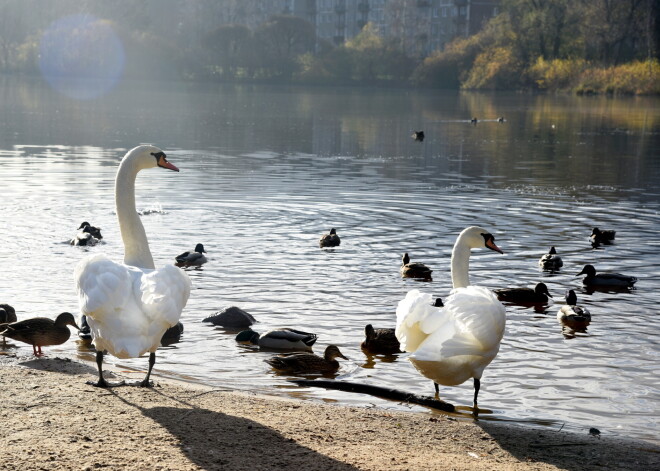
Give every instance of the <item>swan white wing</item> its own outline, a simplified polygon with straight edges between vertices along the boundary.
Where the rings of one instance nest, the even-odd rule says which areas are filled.
[[[438,361],[442,359],[464,355],[477,356],[483,356],[492,359],[499,349],[499,345],[504,333],[506,315],[504,306],[500,303],[491,291],[477,286],[454,289],[442,309],[443,324],[434,330],[416,351],[414,357],[420,360]]]
[[[421,292],[416,289],[408,292],[405,298],[399,302],[397,309],[397,325],[395,330],[395,334],[401,345],[402,351],[412,352],[416,351],[429,335],[439,329],[448,319],[441,314],[441,309],[432,306],[432,298],[431,294]]]
[[[165,330],[177,323],[190,295],[191,283],[187,274],[179,268],[173,265],[167,265],[161,268],[144,274],[141,279],[140,288],[140,297],[144,312],[151,322],[161,321],[165,326]]]
[[[74,277],[78,294],[81,313],[99,320],[125,306],[129,301],[132,291],[133,276],[127,266],[110,260],[102,254],[97,254],[85,258],[79,262],[74,271]]]

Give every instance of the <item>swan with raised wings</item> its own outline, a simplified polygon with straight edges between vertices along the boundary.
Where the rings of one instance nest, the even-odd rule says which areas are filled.
[[[497,355],[504,332],[506,316],[504,307],[490,290],[469,284],[469,261],[471,249],[484,247],[502,253],[495,243],[494,238],[488,231],[474,225],[460,232],[453,249],[451,263],[451,275],[454,288],[442,307],[432,306],[432,295],[412,289],[398,305],[396,334],[403,351],[411,352],[410,361],[421,374],[433,381],[437,393],[439,384],[450,386],[461,384],[470,378],[474,378],[474,405],[476,409],[481,377],[484,370]]]
[[[164,152],[156,147],[143,145],[130,150],[120,163],[115,182],[116,212],[125,249],[124,263],[117,263],[100,254],[92,255],[80,261],[74,272],[81,313],[86,316],[93,338],[99,375],[98,383],[89,383],[101,387],[115,386],[105,381],[102,369],[103,356],[106,351],[119,358],[134,358],[149,352],[149,367],[145,378],[139,385],[145,387],[151,386],[149,379],[155,360],[155,352],[165,331],[177,323],[190,294],[191,284],[186,272],[170,264],[156,270],[144,228],[135,207],[135,180],[139,171],[156,167],[179,171],[177,167],[168,161]]]

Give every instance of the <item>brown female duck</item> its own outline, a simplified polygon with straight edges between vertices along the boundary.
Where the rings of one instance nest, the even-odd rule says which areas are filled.
[[[402,260],[401,273],[403,277],[413,278],[431,279],[432,270],[422,263],[416,262],[411,263],[408,253],[404,253]]]
[[[367,352],[374,354],[384,354],[401,353],[399,340],[396,337],[394,328],[384,328],[374,329],[370,323],[365,326],[365,339],[361,344],[361,348]]]
[[[43,317],[32,318],[21,321],[3,325],[4,330],[0,332],[0,335],[11,338],[15,340],[33,345],[33,351],[35,356],[39,356],[43,355],[41,348],[43,346],[58,345],[62,344],[68,340],[70,336],[70,332],[66,325],[70,325],[80,330],[76,323],[72,314],[68,312],[63,312],[57,316],[55,322],[51,319]]]
[[[264,360],[275,369],[281,371],[293,373],[333,373],[337,371],[339,367],[339,363],[336,358],[340,358],[347,359],[340,351],[338,347],[334,345],[329,345],[326,349],[323,357],[310,353],[296,353],[284,356],[277,356]]]
[[[339,237],[336,232],[336,228],[332,228],[329,233],[322,235],[319,241],[319,245],[321,248],[328,247],[332,247],[339,246],[341,242]]]

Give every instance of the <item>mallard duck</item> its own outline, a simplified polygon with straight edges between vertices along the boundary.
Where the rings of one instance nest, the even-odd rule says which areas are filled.
[[[472,248],[485,248],[502,253],[495,243],[493,235],[481,227],[473,226],[463,230],[456,239],[451,258],[451,273],[453,289],[442,308],[431,306],[432,296],[415,289],[408,292],[406,297],[398,303],[396,335],[400,342],[402,350],[411,353],[409,360],[422,375],[432,380],[437,394],[439,390],[438,384],[452,386],[461,384],[470,378],[474,379],[474,406],[476,407],[483,371],[497,355],[505,329],[506,311],[492,291],[482,287],[470,285],[469,276],[469,259]]]
[[[613,273],[601,273],[597,274],[595,267],[592,265],[588,264],[575,276],[586,275],[582,283],[587,286],[593,286],[619,288],[633,288],[635,283],[638,281],[636,277]]]
[[[425,131],[414,131],[411,137],[416,141],[421,142],[423,142],[425,137],[424,132]]]
[[[581,329],[586,327],[591,321],[591,315],[588,310],[577,305],[577,296],[573,290],[568,290],[565,295],[566,305],[560,308],[557,313],[557,318],[559,322],[573,329]]]
[[[554,246],[550,248],[549,252],[541,257],[538,263],[542,269],[547,270],[555,271],[559,269],[563,266],[563,262],[561,258],[557,253]]]
[[[35,357],[43,355],[41,348],[43,346],[60,345],[67,341],[70,336],[70,332],[66,325],[70,325],[77,329],[79,329],[72,314],[68,312],[62,312],[54,321],[50,318],[40,317],[28,319],[21,321],[3,325],[4,329],[0,334],[1,335],[32,345]]]
[[[99,228],[92,226],[86,221],[80,225],[78,229],[79,231],[76,235],[70,242],[71,245],[80,246],[93,246],[99,243],[102,238],[102,236]]]
[[[310,353],[296,353],[284,356],[277,356],[264,360],[275,369],[281,371],[293,373],[333,373],[337,371],[339,367],[339,363],[335,358],[342,358],[348,360],[340,351],[338,347],[334,345],[329,345],[326,349],[323,357]]]
[[[506,288],[493,290],[497,296],[498,300],[515,303],[530,304],[540,304],[548,302],[548,297],[552,297],[549,292],[547,286],[543,283],[537,283],[534,288]]]
[[[310,350],[317,339],[317,335],[289,328],[273,329],[261,335],[253,330],[246,330],[238,333],[235,340],[241,342],[248,342],[252,344],[257,345],[261,348],[281,350]]]
[[[175,257],[177,264],[194,265],[200,265],[206,263],[207,259],[204,254],[206,252],[202,243],[197,243],[193,251],[187,251]]]
[[[319,241],[319,245],[321,248],[326,247],[334,247],[340,245],[341,241],[339,237],[336,232],[335,228],[332,228],[329,233],[322,235]]]
[[[78,230],[82,230],[82,232],[90,233],[93,237],[99,240],[103,239],[103,237],[101,233],[101,228],[93,226],[90,225],[89,222],[85,221],[83,222],[82,222],[78,229]]]
[[[436,298],[433,304],[434,307],[444,307],[444,304],[441,298],[439,297],[437,298]]]
[[[361,344],[361,348],[366,351],[373,354],[384,354],[401,353],[399,340],[396,337],[394,328],[384,328],[374,329],[370,323],[365,326],[365,339]]]
[[[402,264],[400,269],[402,277],[413,278],[420,278],[427,279],[431,278],[432,270],[422,263],[416,262],[411,263],[408,253],[404,253],[402,260]]]
[[[601,231],[598,227],[594,227],[590,236],[590,241],[592,245],[597,246],[603,244],[610,244],[615,238],[616,230],[605,230]]]
[[[257,321],[252,315],[241,309],[235,306],[230,306],[232,307],[225,308],[202,320],[202,322],[208,322],[214,325],[219,326],[233,328],[243,328],[251,326]]]
[[[15,311],[13,307],[7,304],[0,304],[0,330],[4,330],[3,324],[7,324],[12,323],[17,321],[17,317]],[[6,339],[3,335],[3,347],[6,347]]]

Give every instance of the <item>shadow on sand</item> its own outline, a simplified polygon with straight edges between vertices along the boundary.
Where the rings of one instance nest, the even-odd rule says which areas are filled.
[[[181,404],[181,407],[142,407],[116,395],[117,399],[137,409],[145,416],[162,426],[178,439],[181,450],[193,463],[205,469],[281,469],[294,468],[306,462],[313,469],[339,471],[356,471],[355,467],[328,457],[301,445],[268,427],[254,421],[198,407],[158,391],[151,390]]]

